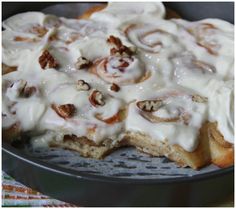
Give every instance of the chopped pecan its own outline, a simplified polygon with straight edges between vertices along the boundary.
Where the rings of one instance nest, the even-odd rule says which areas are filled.
[[[22,96],[27,98],[31,96],[37,91],[36,87],[32,86],[30,87],[25,87],[22,93]]]
[[[54,58],[53,57],[48,50],[45,50],[39,58],[39,63],[42,69],[49,68],[55,68],[59,65],[58,64]]]
[[[89,98],[90,103],[94,106],[95,106],[95,107],[99,105],[100,106],[104,106],[105,104],[103,96],[101,92],[97,90],[94,90],[91,94]]]
[[[78,80],[77,85],[77,90],[84,91],[88,91],[90,88],[89,84],[83,80]]]
[[[52,104],[51,106],[54,111],[61,117],[65,119],[73,117],[74,113],[75,115],[76,110],[75,106],[72,104],[67,104],[56,106],[58,105]]]
[[[91,62],[84,57],[79,57],[76,63],[75,64],[76,69],[80,70],[81,69],[90,67],[92,64],[92,62]]]
[[[120,88],[117,84],[113,83],[112,84],[110,88],[112,91],[117,92],[121,89]]]
[[[158,110],[163,104],[163,101],[161,100],[143,100],[145,101],[141,101],[137,102],[137,107],[143,111],[148,112],[154,112]]]
[[[49,41],[55,41],[59,40],[59,39],[56,33],[54,34],[49,37]]]
[[[121,47],[117,49],[118,48],[113,48],[110,50],[110,54],[116,56],[129,57],[133,55],[133,53],[129,48],[125,46],[121,46]]]
[[[201,96],[196,94],[197,95],[192,95],[192,101],[194,102],[201,103],[205,103],[209,100],[207,99],[209,98]]]
[[[121,40],[120,39],[116,37],[111,35],[107,40],[108,43],[115,45],[115,47],[113,48],[111,48],[110,53],[111,55],[120,56],[129,57],[133,55],[134,53],[134,48],[132,47],[128,47],[122,44]]]
[[[122,43],[120,39],[112,35],[107,39],[107,41],[108,43],[113,44],[118,48],[122,47],[123,44]]]

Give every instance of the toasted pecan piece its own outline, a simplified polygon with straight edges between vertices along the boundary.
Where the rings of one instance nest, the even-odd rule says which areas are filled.
[[[137,102],[137,107],[143,111],[148,112],[154,112],[158,110],[163,104],[163,101],[161,100],[143,100],[145,101],[141,101]]]
[[[93,63],[84,57],[79,57],[77,60],[77,62],[75,64],[76,69],[80,70],[85,68],[89,68],[92,64]]]
[[[122,47],[123,45],[120,39],[112,35],[110,36],[109,37],[107,40],[108,43],[113,44],[118,48]]]
[[[117,84],[113,83],[112,84],[110,88],[112,91],[117,92],[121,89],[120,88]]]
[[[32,86],[28,87],[25,87],[22,93],[22,96],[27,98],[31,96],[37,91],[36,87]]]
[[[77,86],[77,90],[82,91],[86,91],[90,90],[90,85],[86,82],[83,80],[78,80],[77,84],[76,88]]]
[[[75,106],[73,104],[69,104],[59,105],[60,106],[53,104],[51,106],[54,111],[61,117],[65,119],[73,117],[74,113],[75,115],[76,110]]]
[[[128,47],[122,44],[121,40],[119,38],[112,35],[107,39],[107,42],[115,46],[116,47],[111,48],[110,53],[111,55],[127,57],[131,57],[134,53],[135,51],[136,53],[136,48],[134,47]]]
[[[57,61],[54,58],[50,53],[48,50],[44,50],[42,54],[39,58],[39,63],[42,69],[51,68],[56,68],[58,65]]]
[[[104,98],[101,92],[97,90],[94,90],[89,97],[89,100],[92,105],[96,107],[99,106],[104,106],[105,104]]]

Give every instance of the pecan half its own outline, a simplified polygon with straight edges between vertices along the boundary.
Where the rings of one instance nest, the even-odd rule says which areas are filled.
[[[158,110],[163,104],[163,101],[161,100],[143,100],[145,101],[141,101],[137,102],[137,107],[143,111],[148,112],[154,112]]]
[[[112,91],[117,92],[121,89],[120,88],[117,84],[113,83],[112,84],[110,88]]]
[[[91,62],[84,57],[79,57],[77,60],[77,62],[75,64],[76,69],[80,70],[81,69],[90,67],[92,64],[92,62]]]
[[[96,107],[97,106],[104,106],[105,104],[103,96],[101,92],[97,90],[94,90],[91,94],[89,98],[90,103],[94,106]]]
[[[73,117],[74,113],[75,115],[76,110],[75,106],[72,104],[67,104],[56,106],[58,105],[52,104],[51,106],[54,111],[61,117],[65,119]]]
[[[76,88],[77,86],[77,90],[82,91],[88,91],[90,88],[89,84],[83,80],[78,80],[77,84]]]
[[[54,58],[50,53],[48,50],[45,50],[39,58],[39,63],[42,69],[49,68],[56,68],[58,65],[57,61]]]

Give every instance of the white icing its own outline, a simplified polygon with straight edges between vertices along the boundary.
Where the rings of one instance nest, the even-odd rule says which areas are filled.
[[[190,22],[183,20],[164,20],[165,11],[162,3],[109,3],[108,7],[100,12],[94,13],[90,20],[82,20],[61,18],[36,12],[22,13],[9,18],[2,23],[5,29],[2,33],[3,40],[2,55],[3,63],[10,66],[17,66],[17,71],[7,74],[3,76],[3,127],[6,128],[20,121],[22,131],[31,131],[36,133],[32,140],[35,146],[46,146],[52,139],[62,140],[64,134],[74,134],[78,136],[87,136],[92,140],[98,143],[107,138],[113,139],[113,143],[122,138],[125,131],[139,131],[148,134],[155,140],[167,140],[172,144],[177,144],[190,152],[194,150],[198,144],[199,129],[206,120],[217,122],[219,130],[228,142],[234,143],[233,96],[234,92],[233,85],[234,57],[233,44],[233,26],[225,21],[214,19],[207,19],[196,22]],[[165,104],[157,111],[153,113],[154,116],[164,118],[174,118],[185,112],[189,118],[187,124],[182,121],[153,123],[143,117],[136,105],[137,101],[156,99],[161,96],[166,97]],[[107,38],[111,35],[118,37],[126,47],[137,46],[137,53],[129,57],[110,56],[110,51],[113,45],[107,42]],[[57,69],[48,69],[42,70],[38,60],[44,49],[47,49],[57,61],[59,65]],[[52,104],[60,105],[65,104],[74,104],[76,111],[72,118],[65,119],[59,116],[52,108]],[[87,69],[77,70],[75,63],[81,55],[94,63],[98,62],[95,72]],[[98,119],[95,115],[99,114],[101,118],[108,119],[114,117],[124,107],[128,107],[128,115],[126,120],[110,124]],[[89,96],[95,89],[103,93],[105,105],[94,107],[89,100]],[[25,99],[20,93],[23,87],[26,80],[28,86],[35,86],[38,92]],[[79,91],[76,86],[78,81],[82,79],[91,86],[90,91]],[[207,97],[209,102],[203,103],[192,102],[191,96],[197,94]],[[211,53],[205,48],[196,43],[200,40],[203,45],[211,44],[216,55]],[[46,29],[44,34],[40,36],[31,28],[40,27]],[[111,90],[111,83],[117,83],[121,89],[117,92]],[[215,27],[204,30],[203,24],[211,24]],[[24,41],[17,41],[16,37],[28,38]],[[103,60],[107,61],[105,69]]]
[[[165,105],[152,115],[164,118],[173,118],[178,116],[180,107],[185,112],[190,114],[190,119],[187,125],[182,122],[168,122],[154,123],[147,120],[144,120],[143,116],[139,114],[140,111],[135,102],[129,106],[129,113],[126,122],[126,126],[128,130],[133,131],[139,131],[147,134],[151,136],[152,138],[161,140],[162,141],[167,140],[171,144],[178,144],[186,150],[191,152],[195,149],[198,144],[198,140],[196,140],[198,133],[199,129],[206,118],[206,104],[193,102],[190,96],[189,96],[183,92],[180,93],[185,95],[176,96],[172,97],[172,96],[168,97],[165,101]],[[169,94],[174,91],[170,89],[163,89],[157,93],[152,93],[152,99],[157,99]],[[149,97],[145,98],[142,99],[150,99]]]
[[[163,4],[159,2],[152,2],[147,3],[141,2],[135,2],[131,3],[127,2],[123,3],[124,2],[109,2],[107,7],[103,10],[100,12],[92,14],[91,20],[92,19],[97,20],[102,22],[106,22],[106,24],[109,24],[113,26],[117,26],[117,27],[125,22],[130,21],[141,18],[140,17],[145,17],[140,19],[144,20],[151,17],[159,19],[164,17],[165,13],[165,10]]]

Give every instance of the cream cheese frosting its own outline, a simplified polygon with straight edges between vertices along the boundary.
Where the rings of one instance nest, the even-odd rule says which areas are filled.
[[[3,127],[7,128],[18,122],[23,132],[30,132],[35,146],[45,146],[52,140],[62,140],[64,134],[73,134],[79,136],[86,136],[98,144],[108,138],[115,143],[121,139],[126,131],[139,131],[147,134],[156,140],[168,140],[170,144],[178,144],[187,151],[194,151],[198,144],[199,129],[205,121],[217,122],[219,130],[227,142],[234,143],[234,120],[233,115],[234,87],[233,89],[234,55],[233,47],[234,43],[233,24],[217,19],[207,19],[195,22],[178,19],[164,20],[165,12],[163,3],[109,3],[105,9],[92,15],[89,20],[70,19],[48,15],[38,12],[30,12],[19,14],[9,18],[3,22],[2,43],[2,60],[5,65],[18,67],[16,71],[3,75],[3,101],[2,110]],[[156,112],[148,113],[150,117],[156,119],[148,119],[136,104],[140,101],[161,99],[164,103]],[[117,37],[126,48],[134,50],[132,55],[118,56],[111,53],[115,46],[107,41],[110,36]],[[73,104],[75,111],[71,118],[62,118],[51,105],[64,105]],[[42,69],[39,60],[46,49],[56,61],[58,66]],[[97,105],[91,104],[91,96],[95,90],[100,92],[104,103]],[[78,70],[76,63],[80,57],[84,57],[92,63],[92,67],[85,66]],[[91,87],[87,90],[78,89],[78,80],[86,82]],[[113,122],[121,110],[126,110],[126,118]],[[25,89],[33,87],[34,91],[29,97],[24,95]],[[197,102],[193,100],[196,95],[207,99],[202,102]],[[114,84],[120,87],[118,91],[111,90]],[[156,118],[163,118],[158,123]]]

